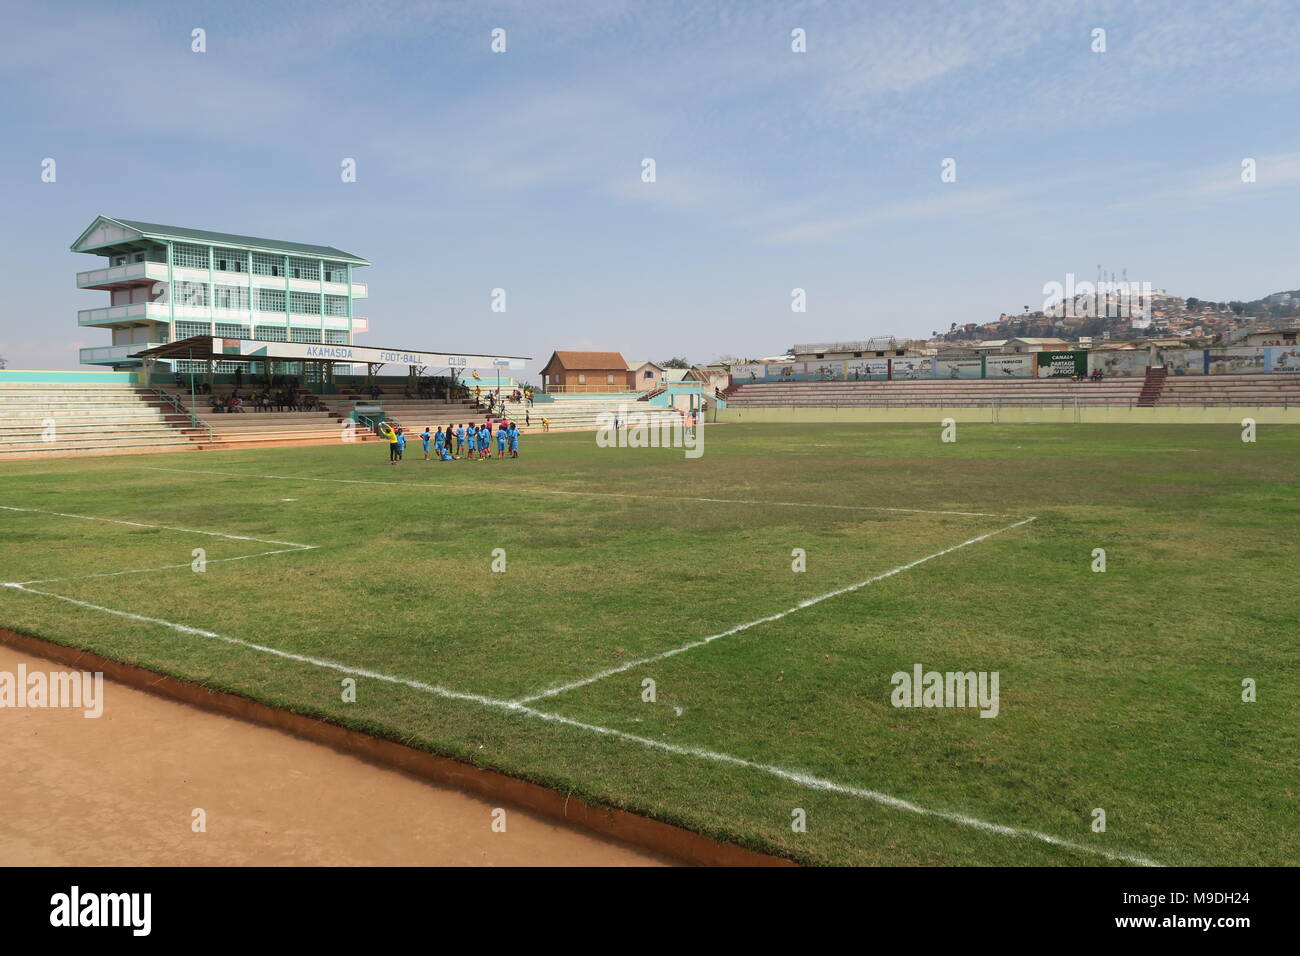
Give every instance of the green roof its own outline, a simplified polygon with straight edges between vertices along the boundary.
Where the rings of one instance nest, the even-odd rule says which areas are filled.
[[[371,264],[368,260],[334,247],[269,239],[233,234],[107,217],[101,217],[138,231],[152,238],[167,238],[189,240],[205,244],[246,247],[345,261],[365,265]]]

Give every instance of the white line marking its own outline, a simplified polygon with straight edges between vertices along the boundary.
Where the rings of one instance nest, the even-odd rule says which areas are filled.
[[[0,510],[48,515],[185,533],[219,537],[234,540],[287,545],[288,547],[254,554],[205,560],[207,564],[229,562],[284,553],[320,549],[317,546],[209,531],[171,527],[124,520],[57,512],[48,510],[0,505]],[[49,579],[39,579],[21,582],[3,582],[6,586],[49,583],[153,572],[189,567],[190,563],[185,563],[151,568],[123,570]]]
[[[220,537],[232,540],[251,541],[262,543],[285,546],[297,549],[310,549],[318,547],[299,543],[210,531],[182,528],[100,517],[66,513],[33,508],[25,508],[0,505],[0,510],[47,515],[111,523],[122,525]]]
[[[798,771],[750,761],[724,753],[659,741],[537,710],[515,702],[456,692],[434,685],[284,651],[172,622],[100,606],[13,583],[2,585],[24,592],[53,598],[81,607],[137,621],[159,625],[185,634],[207,638],[346,674],[370,678],[455,700],[473,702],[485,706],[614,738],[680,756],[688,756],[768,774],[803,787],[866,800],[890,808],[943,820],[997,835],[1034,840],[1065,849],[1142,866],[1161,866],[1158,862],[1143,856],[1076,843],[1043,832],[996,824],[965,814],[928,808],[882,792],[839,783]]]
[[[143,470],[184,474],[209,475],[247,479],[306,481],[422,488],[434,488],[448,492],[475,494],[508,492],[532,494],[661,500],[828,509],[856,511],[925,514],[971,517],[1014,517],[1003,513],[989,513],[813,503],[659,495],[523,488],[507,486],[494,486],[490,488],[451,486],[442,483],[400,482],[379,480],[326,478],[305,476],[263,475],[207,470],[177,469],[142,465]]]
[[[644,664],[665,659],[759,625],[778,620],[800,610],[837,596],[852,592],[916,567],[929,561],[1034,521],[1036,517],[1030,517],[1007,526],[970,539],[858,582],[800,602],[787,610],[744,623],[658,654],[625,663],[577,681],[554,687],[536,694],[517,699],[515,703],[526,704],[584,686]]]
[[[38,579],[13,583],[26,585],[31,584],[43,584],[92,579],[97,578],[163,571],[191,567],[191,562],[150,568],[133,569],[110,572],[103,572],[81,575],[48,579]],[[285,553],[297,553],[307,550],[316,550],[320,546],[302,546],[293,548],[268,551],[253,554],[222,558],[205,558],[205,564],[212,564],[237,561]]]

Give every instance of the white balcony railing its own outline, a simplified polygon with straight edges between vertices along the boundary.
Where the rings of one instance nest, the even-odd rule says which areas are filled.
[[[148,303],[140,302],[95,309],[82,310],[78,311],[78,325],[92,325],[122,321],[149,319],[166,321],[170,315],[167,307],[158,303]]]
[[[79,287],[88,287],[124,281],[146,279],[165,281],[167,277],[167,267],[165,263],[147,262],[138,262],[113,267],[77,272],[77,283]]]
[[[85,348],[80,349],[80,363],[85,364],[107,364],[126,360],[129,355],[151,348],[164,343],[138,343],[132,344]]]

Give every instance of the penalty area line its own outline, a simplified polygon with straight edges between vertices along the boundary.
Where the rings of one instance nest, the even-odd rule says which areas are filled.
[[[516,703],[527,704],[585,686],[645,664],[666,659],[760,625],[780,620],[796,612],[835,597],[858,590],[916,567],[927,562],[1032,522],[1037,517],[1030,517],[1004,527],[975,537],[852,584],[805,600],[786,610],[734,626],[728,629],[651,656],[628,662],[597,673],[586,678],[550,688],[536,694],[517,699]]]
[[[161,619],[105,607],[14,583],[6,583],[1,586],[27,593],[48,597],[87,609],[145,623],[155,624],[183,634],[217,640],[236,646],[349,675],[371,678],[453,700],[471,702],[495,709],[632,743],[678,756],[684,756],[767,774],[808,789],[838,794],[878,804],[885,807],[945,821],[984,832],[1011,838],[1035,840],[1051,846],[1139,866],[1162,866],[1157,862],[1142,855],[1089,846],[1039,831],[993,823],[966,814],[929,808],[883,792],[844,784],[795,770],[751,761],[725,753],[656,740],[538,710],[516,702],[457,692],[423,682],[397,677],[320,658],[297,654]]]
[[[40,514],[117,524],[128,526],[219,537],[231,540],[248,541],[283,546],[298,550],[314,549],[318,547],[299,543],[260,538],[251,536],[151,524],[126,520],[57,512],[42,509],[0,505],[0,509],[13,512]]]
[[[125,520],[58,512],[40,509],[0,505],[0,510],[38,514],[117,524],[135,527],[219,537],[231,540],[283,545],[287,547],[253,554],[222,558],[205,559],[206,564],[224,563],[278,554],[320,549],[319,546],[210,531],[172,527]],[[191,562],[157,567],[114,571],[47,579],[37,579],[20,582],[2,582],[5,586],[45,584],[162,571],[191,567]]]

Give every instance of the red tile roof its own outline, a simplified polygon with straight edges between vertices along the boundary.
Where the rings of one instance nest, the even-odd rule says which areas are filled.
[[[556,360],[565,370],[578,371],[594,370],[601,371],[610,370],[627,371],[627,363],[619,352],[577,351],[554,351],[552,360],[547,363],[548,368]]]

